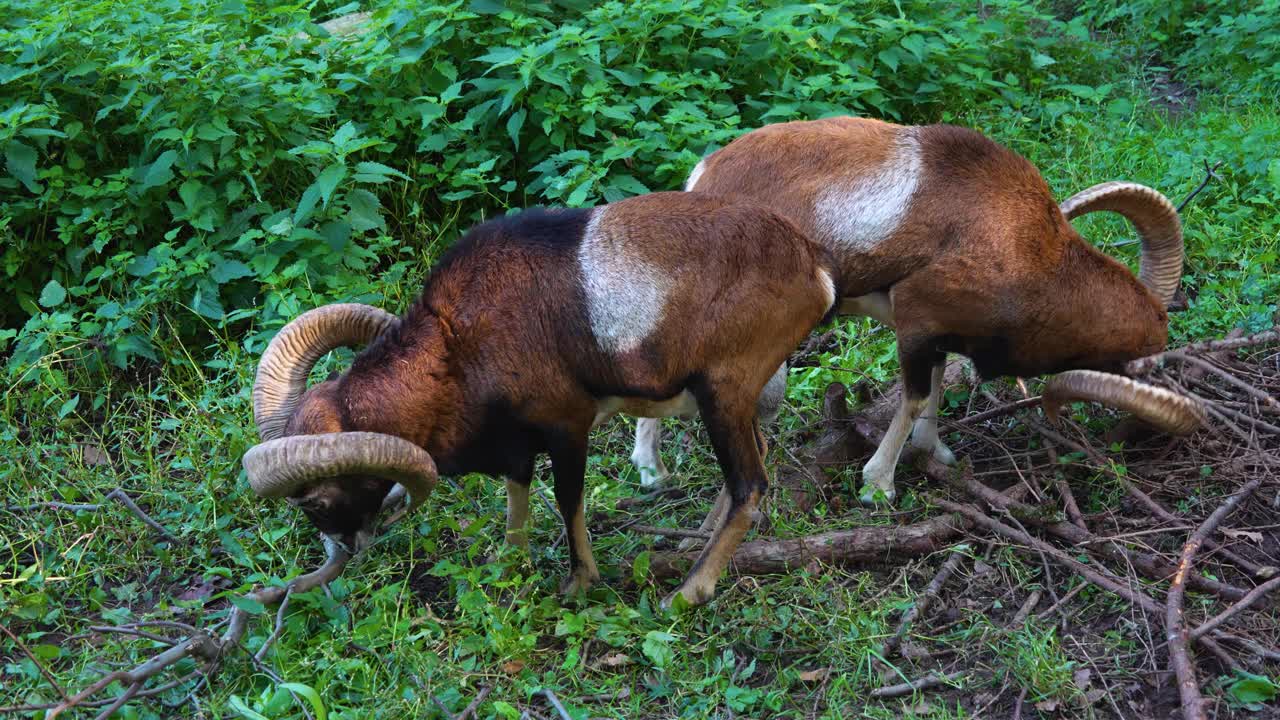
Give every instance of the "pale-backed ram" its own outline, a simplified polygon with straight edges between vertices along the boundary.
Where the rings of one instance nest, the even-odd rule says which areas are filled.
[[[1170,432],[1189,432],[1203,419],[1203,411],[1189,399],[1111,375],[1130,360],[1162,350],[1167,340],[1167,306],[1180,280],[1184,252],[1180,221],[1172,204],[1156,190],[1129,182],[1109,182],[1087,189],[1058,204],[1037,169],[1021,156],[974,131],[948,125],[904,126],[869,119],[841,118],[775,124],[747,133],[697,163],[685,188],[757,201],[789,218],[836,257],[844,295],[841,313],[866,315],[896,329],[904,399],[879,448],[863,469],[862,501],[871,503],[878,492],[893,500],[895,464],[914,426],[913,444],[949,464],[955,456],[938,437],[936,414],[945,353],[968,355],[982,377],[1037,375],[1071,370],[1053,379],[1045,393],[1048,412],[1071,399],[1094,399],[1131,410]],[[1069,223],[1075,217],[1101,210],[1118,212],[1133,224],[1143,245],[1139,276],[1088,244]],[[640,420],[633,458],[646,485],[667,475],[658,452],[659,421]]]

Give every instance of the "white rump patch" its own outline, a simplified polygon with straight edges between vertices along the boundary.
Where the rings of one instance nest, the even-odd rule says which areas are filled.
[[[705,170],[705,165],[706,161],[705,158],[699,161],[695,167],[691,172],[684,186],[684,191],[692,191]]]
[[[607,352],[618,354],[634,349],[654,330],[661,320],[673,279],[664,271],[637,256],[624,230],[602,228],[608,210],[607,206],[594,209],[577,252],[592,330],[600,347]]]
[[[816,227],[835,248],[857,251],[871,249],[891,236],[907,215],[922,175],[922,152],[913,128],[908,128],[899,133],[887,158],[877,170],[859,177],[838,181],[818,194],[815,204]]]

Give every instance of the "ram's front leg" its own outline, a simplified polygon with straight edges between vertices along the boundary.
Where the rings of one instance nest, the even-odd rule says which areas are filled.
[[[952,465],[956,462],[954,454],[940,438],[938,428],[938,411],[946,365],[945,356],[940,354],[939,360],[934,364],[932,369],[930,389],[926,404],[921,415],[915,422],[911,436],[911,442],[914,448],[922,452],[928,453],[936,460],[945,465]]]
[[[926,339],[914,339],[899,333],[899,354],[903,387],[901,403],[876,452],[863,468],[863,486],[860,492],[860,502],[870,505],[881,501],[891,503],[896,499],[894,475],[901,452],[910,436],[913,425],[927,406],[930,392],[933,365],[946,356],[933,349],[933,343]]]

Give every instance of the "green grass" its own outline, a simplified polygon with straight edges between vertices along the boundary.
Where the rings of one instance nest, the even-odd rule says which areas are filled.
[[[1073,675],[1081,666],[1076,646],[1044,623],[997,633],[985,616],[967,613],[943,633],[917,629],[976,661],[961,689],[921,699],[869,700],[869,690],[900,680],[876,665],[876,649],[932,574],[933,558],[900,568],[832,569],[759,578],[725,578],[710,606],[672,616],[656,609],[671,585],[655,585],[642,570],[655,539],[624,530],[595,532],[594,544],[605,580],[584,598],[562,602],[555,590],[568,562],[555,516],[535,499],[529,560],[499,552],[504,499],[500,481],[471,475],[442,484],[424,508],[362,555],[330,589],[294,597],[283,634],[265,660],[283,679],[313,687],[331,718],[439,717],[433,697],[456,713],[484,686],[494,686],[478,717],[517,719],[539,689],[552,689],[577,717],[806,717],[813,707],[822,718],[969,718],[959,698],[997,692],[1004,681],[1027,685],[1032,702],[1056,701],[1067,716],[1086,716]],[[235,325],[207,319],[199,333],[190,329],[200,315],[171,302],[155,305],[144,332],[157,362],[136,356],[127,369],[81,363],[84,348],[111,340],[69,325],[51,330],[41,352],[13,372],[0,399],[0,505],[53,499],[97,503],[114,488],[123,487],[178,539],[164,543],[120,506],[109,502],[100,512],[0,511],[0,616],[69,692],[87,685],[116,664],[134,663],[157,648],[147,640],[117,636],[80,640],[90,625],[170,618],[206,625],[227,611],[223,601],[261,583],[280,583],[321,560],[320,546],[306,520],[283,503],[263,503],[247,489],[238,459],[255,441],[247,392],[267,328],[248,316]],[[1178,201],[1201,181],[1201,159],[1223,160],[1222,181],[1211,185],[1183,215],[1188,238],[1191,309],[1173,317],[1174,342],[1270,324],[1279,291],[1280,105],[1273,87],[1204,86],[1191,109],[1171,116],[1148,104],[1148,76],[1108,67],[1118,78],[1104,98],[1054,97],[1043,112],[1017,112],[1000,96],[934,116],[980,129],[1036,162],[1060,198],[1095,182],[1123,178],[1149,183]],[[593,437],[588,503],[602,529],[637,523],[695,526],[719,486],[719,472],[698,423],[672,424],[665,456],[689,498],[627,512],[615,503],[639,492],[628,458],[633,421],[619,420]],[[896,372],[892,335],[862,320],[846,324],[817,367],[794,370],[787,405],[775,431],[771,466],[782,460],[817,413],[822,388],[830,381],[887,380]],[[465,222],[456,215],[428,215],[408,192],[383,203],[409,238],[370,240],[362,272],[390,310],[406,307],[416,292],[423,270]],[[122,717],[303,717],[298,701],[237,652],[191,703],[172,710],[155,699],[130,704]],[[0,639],[0,703],[52,701],[56,692],[8,637]],[[843,526],[896,522],[890,514],[820,508],[804,517],[775,502],[765,504],[775,535],[792,536]],[[1111,218],[1089,218],[1078,225],[1091,240],[1135,261],[1127,227]],[[288,316],[341,292],[331,284],[314,288],[295,277],[277,315]],[[1044,582],[1040,567],[1009,551],[986,561],[1022,587]],[[1131,651],[1132,638],[1113,631],[1094,640],[1115,656]],[[244,642],[254,652],[271,631],[271,616],[254,621]],[[1088,589],[1079,596],[1102,612],[1112,608],[1109,596]],[[899,506],[918,507],[927,500],[909,487]],[[1114,488],[1100,481],[1096,503],[1110,502]],[[342,367],[348,355],[339,353],[316,372]],[[175,690],[162,698],[177,703],[186,693]],[[824,668],[826,682],[803,679]]]

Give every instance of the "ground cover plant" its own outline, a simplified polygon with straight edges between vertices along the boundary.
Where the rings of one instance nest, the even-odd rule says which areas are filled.
[[[1172,316],[1172,346],[1275,326],[1280,240],[1280,3],[987,1],[975,7],[921,0],[858,3],[658,2],[265,3],[234,0],[109,2],[10,0],[0,26],[1,349],[6,364],[0,442],[0,706],[48,705],[161,651],[173,621],[210,628],[235,608],[250,617],[241,645],[206,682],[198,675],[119,709],[119,717],[849,717],[1166,717],[1180,707],[1159,616],[1100,588],[1006,534],[976,527],[915,558],[876,558],[842,566],[811,562],[784,573],[731,575],[710,607],[671,616],[656,607],[671,586],[658,570],[675,543],[651,532],[696,527],[721,480],[700,423],[684,423],[667,457],[683,493],[642,499],[629,461],[631,420],[600,429],[589,468],[591,521],[605,582],[576,603],[555,595],[566,557],[550,505],[535,509],[530,560],[502,553],[502,484],[479,476],[456,477],[324,590],[293,594],[274,639],[275,608],[238,599],[257,584],[279,585],[322,557],[309,525],[293,510],[252,497],[238,460],[256,440],[247,396],[257,355],[282,323],[314,305],[348,299],[403,310],[433,259],[469,224],[508,209],[542,203],[585,205],[678,186],[701,155],[764,123],[841,113],[972,126],[1030,158],[1060,197],[1102,180],[1132,179],[1181,199],[1201,183],[1207,159],[1218,175],[1186,208],[1186,309]],[[1090,532],[1173,562],[1189,533],[1242,485],[1261,479],[1195,568],[1232,588],[1262,585],[1280,550],[1271,507],[1278,487],[1257,465],[1232,466],[1244,442],[1210,432],[1184,443],[1117,435],[1110,418],[1082,408],[1050,458],[1036,409],[965,425],[956,420],[1022,397],[1009,383],[974,384],[960,377],[947,392],[949,442],[972,461],[973,478],[1004,490],[1027,478],[1053,509],[1068,487]],[[893,512],[852,507],[862,456],[853,452],[801,509],[790,483],[824,433],[845,430],[821,409],[830,382],[876,389],[896,372],[891,334],[868,321],[848,321],[800,351],[783,416],[770,432],[775,487],[751,541],[925,522],[974,501],[966,492],[903,470],[903,495]],[[1209,711],[1225,718],[1275,713],[1275,658],[1226,640],[1223,656],[1193,648]],[[1168,585],[1042,529],[1045,517],[991,515],[1122,577],[1163,604]],[[1274,395],[1277,349],[1266,345],[1211,360]],[[1264,600],[1223,627],[1265,649],[1280,645],[1274,607]],[[1132,262],[1137,250],[1118,220],[1082,219],[1085,235]],[[1182,604],[1194,625],[1232,603],[1193,586]],[[316,23],[362,10],[371,14],[361,33],[333,37]],[[1127,482],[1166,507],[1168,519],[1137,506]],[[1212,398],[1251,405],[1222,381],[1210,380]],[[946,682],[916,691],[886,688],[933,674]],[[904,612],[933,597],[896,641]],[[188,659],[153,687],[200,669]],[[316,373],[342,368],[351,355],[337,352]]]

